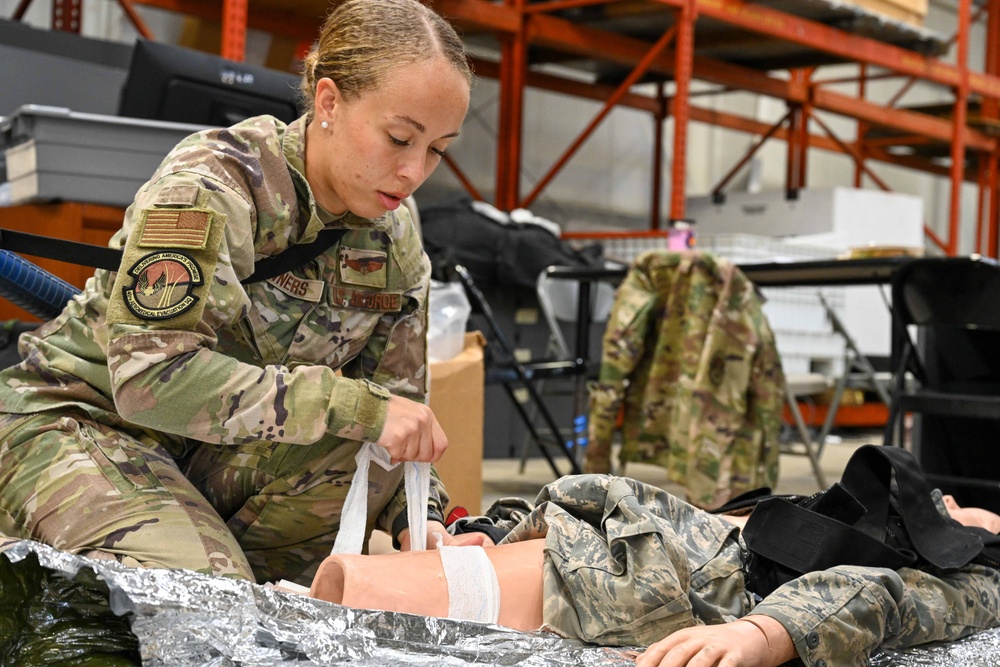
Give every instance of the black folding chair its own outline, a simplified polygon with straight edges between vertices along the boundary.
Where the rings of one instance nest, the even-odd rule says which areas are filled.
[[[485,373],[487,384],[501,384],[513,403],[532,438],[557,478],[562,475],[551,453],[552,449],[563,453],[569,462],[571,474],[579,474],[581,470],[571,447],[567,446],[568,440],[563,434],[536,385],[536,381],[548,378],[569,377],[585,373],[586,365],[583,359],[523,363],[516,358],[514,348],[499,325],[488,303],[465,267],[457,265],[453,268],[468,296],[473,313],[480,314],[490,330],[485,333],[488,355]],[[514,391],[519,387],[525,390],[538,415],[544,423],[549,437],[544,437]]]
[[[900,428],[906,414],[920,415],[919,428],[915,431],[914,451],[930,479],[969,504],[1000,506],[1000,451],[995,441],[1000,419],[1000,263],[976,256],[959,258],[928,258],[915,260],[900,268],[892,280],[893,322],[891,359],[894,376],[894,391],[885,433],[885,444],[901,444]],[[912,339],[910,328],[916,328],[917,340]]]

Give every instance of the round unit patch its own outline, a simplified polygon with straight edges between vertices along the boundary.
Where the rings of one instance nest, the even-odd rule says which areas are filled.
[[[132,285],[123,289],[123,298],[130,311],[140,318],[150,320],[160,320],[174,317],[190,309],[199,299],[191,293],[193,288],[203,283],[201,269],[195,260],[183,253],[174,251],[162,251],[148,254],[133,265],[128,273],[133,279]]]

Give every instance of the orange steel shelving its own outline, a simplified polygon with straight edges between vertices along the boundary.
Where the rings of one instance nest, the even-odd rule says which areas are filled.
[[[475,59],[477,74],[499,80],[500,98],[494,204],[503,210],[530,206],[617,104],[649,112],[655,124],[656,142],[652,152],[653,197],[650,206],[650,229],[658,229],[664,208],[669,220],[685,217],[685,161],[689,123],[709,123],[759,137],[751,149],[713,189],[718,193],[766,140],[787,141],[786,187],[790,192],[806,186],[809,148],[846,154],[855,164],[855,186],[869,180],[876,187],[889,189],[872,164],[892,164],[948,178],[951,186],[948,227],[944,235],[927,228],[928,238],[946,254],[957,254],[963,182],[977,186],[976,251],[997,258],[1000,232],[1000,0],[957,0],[956,28],[947,45],[953,49],[953,63],[904,43],[887,43],[881,36],[850,32],[809,17],[742,0],[427,0],[472,42],[485,39],[495,46],[499,59]],[[256,28],[306,41],[312,40],[329,4],[324,0],[116,0],[141,31],[145,29],[133,6],[147,5],[219,21],[222,25],[222,56],[242,60],[246,28]],[[521,192],[523,97],[530,86],[603,102],[602,108],[526,194]],[[691,82],[704,82],[725,90],[743,90],[783,100],[788,113],[775,125],[696,105]],[[949,90],[953,98],[944,113],[898,107],[899,100],[917,81]],[[669,201],[663,202],[659,184],[664,166],[660,140],[666,119],[673,119]],[[969,38],[973,23],[987,27],[986,52],[982,68],[969,67]],[[871,81],[899,80],[900,90],[887,104],[865,99]],[[859,132],[852,138],[837,136],[817,111],[857,120]],[[593,84],[537,67],[555,63],[598,73]],[[824,65],[856,63],[859,74],[848,80],[822,79]],[[736,54],[771,49],[780,55],[775,61],[745,62]],[[453,160],[448,163],[473,195],[480,196]],[[79,0],[52,0],[66,11],[67,6],[79,16]],[[856,83],[857,95],[832,89],[832,84]],[[621,29],[629,16],[644,26],[640,31]],[[32,0],[21,0],[20,15]],[[634,83],[654,83],[636,90]]]
[[[754,150],[771,137],[788,143],[787,188],[792,191],[806,186],[808,147],[844,153],[856,162],[856,184],[867,176],[878,187],[887,188],[870,163],[885,162],[948,177],[951,183],[948,231],[943,237],[928,229],[929,238],[947,254],[957,254],[961,183],[968,181],[979,186],[976,251],[997,257],[998,201],[998,105],[1000,101],[1000,58],[996,38],[989,39],[983,71],[972,71],[968,63],[969,34],[973,20],[985,20],[990,35],[1000,35],[1000,0],[990,0],[973,13],[970,0],[959,1],[954,64],[869,37],[856,35],[815,21],[742,0],[651,0],[647,2],[615,2],[608,0],[554,0],[529,4],[524,0],[506,0],[503,4],[472,0],[437,0],[433,5],[471,34],[488,29],[499,37],[503,50],[496,74],[501,84],[501,110],[495,204],[503,209],[529,205],[616,103],[651,112],[659,125],[667,110],[675,124],[668,215],[672,220],[684,218],[686,128],[691,121],[705,122],[760,136]],[[521,142],[520,103],[526,85],[604,100],[604,107],[526,196],[518,190]],[[697,43],[702,18],[731,26],[754,39],[802,47],[799,58],[831,64],[859,64],[858,96],[843,94],[817,76],[821,66],[790,67],[788,78],[728,60],[699,54]],[[693,105],[689,81],[705,81],[726,89],[750,91],[785,101],[789,111],[779,123],[769,126],[756,120]],[[955,98],[948,118],[871,102],[863,97],[869,78],[900,77],[902,93],[918,80],[950,89]],[[656,41],[645,40],[564,18],[569,9],[618,5],[655,17],[654,10],[673,14],[672,22]],[[584,84],[531,71],[533,48],[572,57],[633,68],[617,86]],[[853,139],[838,137],[815,111],[827,112],[855,119],[861,126],[891,129],[891,141],[868,141],[863,133]],[[665,80],[674,82],[669,98],[660,86],[656,96],[635,94],[632,84],[640,80]],[[891,150],[912,144],[944,150],[947,160]],[[994,134],[968,124],[967,111],[971,99],[980,100],[980,118]],[[658,227],[660,205],[658,188],[653,188],[651,228]],[[748,159],[746,155],[714,189],[720,191]],[[654,150],[653,174],[660,173],[662,156]],[[820,133],[809,133],[810,125],[818,126]]]

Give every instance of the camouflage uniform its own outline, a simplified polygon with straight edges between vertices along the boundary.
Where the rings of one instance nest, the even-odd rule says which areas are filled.
[[[904,568],[897,570],[843,566],[807,574],[779,588],[762,601],[745,589],[742,569],[747,551],[737,527],[717,516],[698,509],[657,488],[627,478],[583,474],[558,480],[541,490],[536,508],[514,528],[505,541],[543,538],[545,542],[543,585],[543,618],[546,628],[562,635],[602,644],[646,646],[686,626],[726,623],[751,613],[771,616],[787,629],[804,664],[817,667],[864,666],[875,647],[902,648],[932,641],[953,640],[1000,624],[1000,573],[992,568],[971,566],[946,573]]]
[[[280,577],[309,581],[312,570],[331,549],[361,441],[377,439],[385,421],[389,392],[423,402],[427,388],[425,328],[430,266],[413,224],[404,208],[370,221],[349,213],[337,219],[319,209],[304,175],[305,123],[301,119],[287,126],[270,117],[259,117],[230,128],[197,133],[179,143],[137,195],[111,245],[125,249],[121,272],[98,271],[60,316],[19,340],[23,362],[0,375],[0,533],[42,541],[68,551],[115,557],[133,564],[184,568],[270,580]],[[313,240],[323,227],[348,228],[338,245],[298,269],[264,282],[241,285],[258,260]],[[406,517],[401,465],[391,471],[371,470],[368,528],[398,529]],[[431,508],[439,513],[448,500],[437,478],[432,481]]]
[[[610,449],[620,409],[624,402],[621,460],[654,463],[667,469],[670,480],[685,485],[688,500],[701,507],[716,507],[743,491],[776,484],[778,474],[780,413],[783,403],[784,378],[771,331],[752,283],[731,262],[702,253],[652,251],[639,255],[619,289],[604,337],[599,379],[591,391],[589,439],[585,463],[586,472],[603,473],[610,472]]]

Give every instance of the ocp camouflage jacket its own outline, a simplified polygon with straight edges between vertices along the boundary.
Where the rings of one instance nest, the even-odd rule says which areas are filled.
[[[647,251],[637,258],[619,288],[604,338],[599,378],[591,393],[588,445],[585,464],[587,472],[609,472],[610,449],[620,411],[624,404],[621,461],[654,463],[667,469],[669,479],[685,486],[689,502],[702,507],[715,507],[743,491],[776,484],[778,470],[780,414],[783,404],[784,378],[773,336],[752,283],[730,262],[702,252]]]

